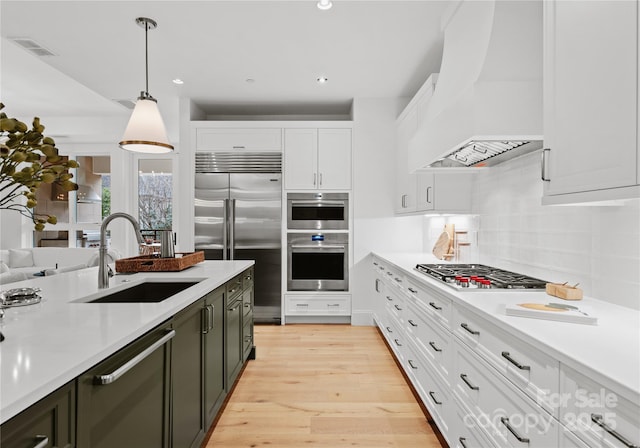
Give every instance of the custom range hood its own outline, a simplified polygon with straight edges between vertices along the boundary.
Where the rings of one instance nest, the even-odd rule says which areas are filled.
[[[418,130],[409,144],[409,170],[433,167],[473,167],[490,166],[542,147],[542,1],[468,0],[455,2],[443,20],[444,38],[443,58],[437,85]]]

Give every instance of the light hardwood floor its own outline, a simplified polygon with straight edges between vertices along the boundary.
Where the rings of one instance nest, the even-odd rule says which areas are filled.
[[[207,443],[206,448],[264,447],[365,447],[440,448],[441,445],[377,330],[372,327],[355,327],[344,325],[287,325],[283,326],[255,326],[255,340],[257,359],[248,363]]]

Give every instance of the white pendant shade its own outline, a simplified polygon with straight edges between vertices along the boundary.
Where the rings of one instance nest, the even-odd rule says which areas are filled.
[[[175,148],[168,141],[166,130],[156,102],[150,99],[139,98],[136,103],[122,140],[119,144],[121,148],[134,152],[151,153],[167,153]]]

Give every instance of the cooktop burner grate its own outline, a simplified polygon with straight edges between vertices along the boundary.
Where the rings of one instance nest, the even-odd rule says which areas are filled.
[[[418,264],[415,269],[422,273],[446,283],[453,287],[461,289],[467,288],[474,289],[511,289],[534,290],[544,289],[547,282],[536,278],[513,272],[480,264]]]

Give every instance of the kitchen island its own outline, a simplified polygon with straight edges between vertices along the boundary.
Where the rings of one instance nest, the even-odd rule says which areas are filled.
[[[179,272],[142,273],[126,275],[119,274],[111,278],[109,292],[124,289],[130,284],[150,280],[192,281],[197,283],[163,301],[154,303],[86,303],[85,299],[101,295],[105,290],[98,290],[98,268],[92,268],[10,284],[11,288],[28,287],[41,287],[42,302],[34,305],[6,309],[0,327],[5,339],[0,345],[0,422],[4,423],[22,411],[168,320],[212,291],[238,276],[253,265],[253,261],[206,261]]]

